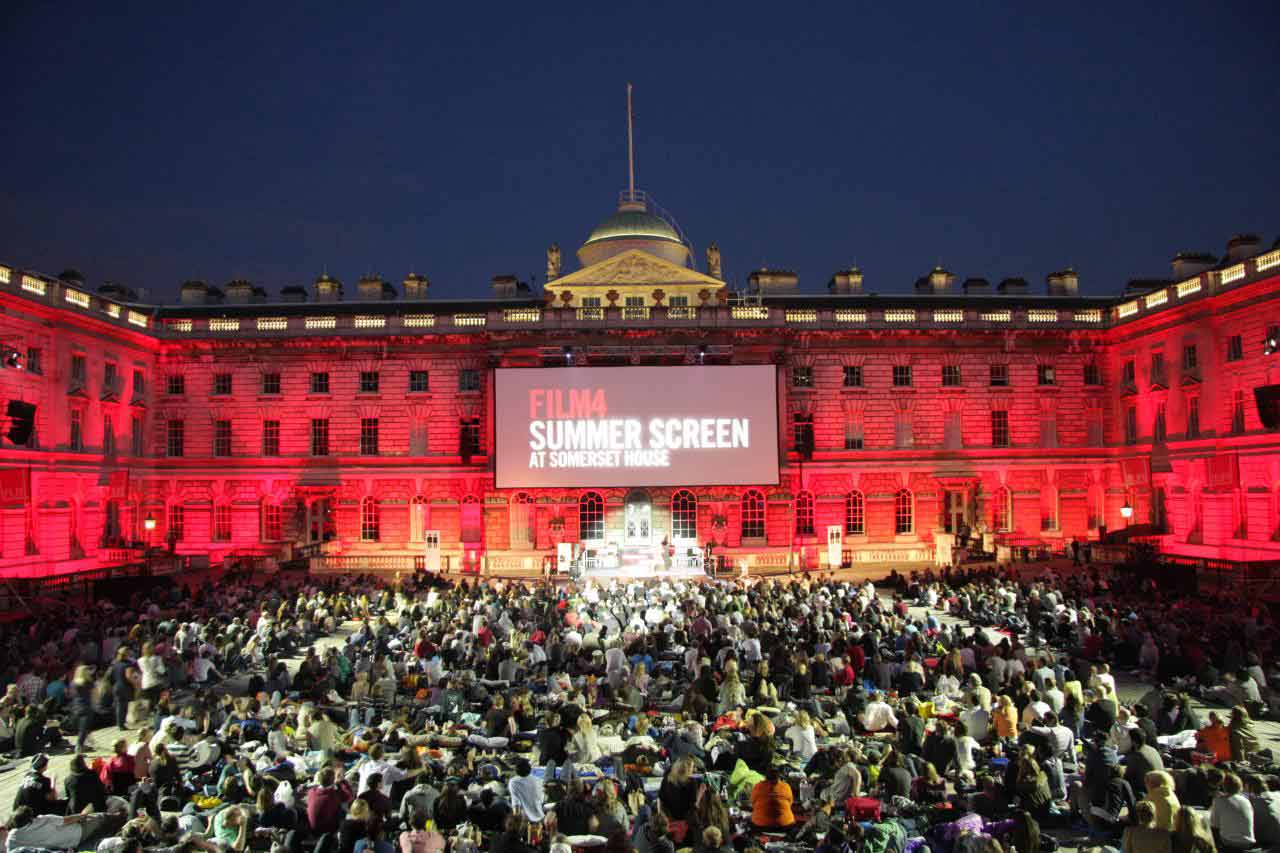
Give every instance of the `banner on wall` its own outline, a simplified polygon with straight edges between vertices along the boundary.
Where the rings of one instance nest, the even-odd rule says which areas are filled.
[[[0,503],[7,504],[27,503],[30,499],[30,467],[0,469]]]

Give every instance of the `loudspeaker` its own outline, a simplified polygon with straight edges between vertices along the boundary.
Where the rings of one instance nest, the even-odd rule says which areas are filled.
[[[1257,411],[1261,423],[1268,429],[1275,429],[1280,427],[1280,385],[1268,385],[1254,388]]]
[[[14,445],[25,445],[29,440],[34,429],[36,412],[37,408],[34,404],[16,400],[10,400],[7,409],[7,416],[12,420],[6,436]]]

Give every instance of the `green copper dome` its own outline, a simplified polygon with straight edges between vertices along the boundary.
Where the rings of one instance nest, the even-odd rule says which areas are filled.
[[[592,231],[586,242],[587,245],[600,241],[615,239],[660,239],[682,244],[680,236],[674,227],[662,218],[646,211],[628,210],[619,210],[609,217]]]

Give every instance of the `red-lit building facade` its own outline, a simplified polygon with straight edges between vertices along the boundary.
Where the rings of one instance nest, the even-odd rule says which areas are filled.
[[[681,236],[637,203],[625,204],[578,251],[584,268],[563,276],[553,248],[543,293],[499,277],[484,299],[431,299],[426,278],[410,274],[399,287],[368,277],[349,292],[328,276],[272,297],[246,281],[219,288],[188,282],[178,305],[138,305],[126,290],[0,266],[0,343],[19,351],[25,368],[0,370],[0,397],[36,404],[36,431],[27,446],[1,445],[0,569],[9,574],[59,573],[123,560],[138,543],[170,544],[179,554],[291,556],[303,545],[327,567],[405,568],[433,532],[450,566],[529,567],[564,543],[615,537],[628,502],[646,504],[654,538],[701,545],[758,565],[824,561],[827,531],[836,526],[854,562],[929,562],[941,535],[965,527],[988,531],[999,544],[1062,543],[1130,525],[1154,525],[1168,550],[1251,560],[1280,556],[1280,440],[1260,423],[1253,390],[1280,380],[1264,341],[1280,320],[1280,251],[1237,237],[1223,259],[1180,255],[1170,281],[1135,284],[1117,298],[1080,297],[1073,271],[1049,275],[1046,293],[1010,279],[994,287],[935,268],[908,293],[869,295],[857,270],[837,272],[823,295],[801,294],[789,273],[758,270],[740,295],[725,288],[714,248],[699,273]],[[741,487],[497,490],[491,462],[494,368],[562,365],[570,355],[576,364],[773,364],[777,376],[780,482]]]

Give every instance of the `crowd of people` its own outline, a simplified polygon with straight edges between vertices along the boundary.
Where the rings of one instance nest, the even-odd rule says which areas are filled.
[[[1022,578],[989,570],[892,575],[876,584],[816,576],[726,581],[449,582],[423,575],[391,585],[369,578],[233,577],[67,617],[12,622],[1,628],[0,742],[16,755],[9,771],[23,774],[7,826],[6,849],[263,850],[376,853],[626,851],[719,853],[760,848],[838,852],[1041,853],[1066,832],[1082,833],[1089,846],[1139,853],[1280,848],[1280,780],[1251,720],[1273,711],[1275,624],[1265,604],[1162,595],[1158,587],[1090,570]],[[1136,675],[1152,687],[1136,701],[1121,701],[1116,682]],[[69,769],[57,783],[48,772],[50,754],[72,752]]]

